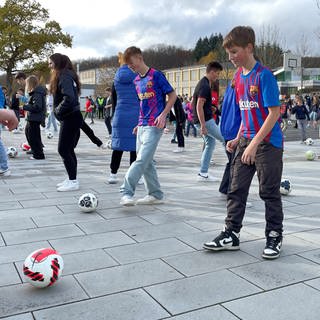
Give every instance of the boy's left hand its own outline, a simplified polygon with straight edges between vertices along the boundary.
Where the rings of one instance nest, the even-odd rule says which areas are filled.
[[[242,163],[249,165],[253,165],[255,163],[255,159],[257,150],[257,146],[254,144],[250,143],[245,150],[241,158]]]
[[[166,121],[166,115],[161,113],[155,120],[155,122],[154,122],[156,127],[160,129],[163,129],[165,127]]]

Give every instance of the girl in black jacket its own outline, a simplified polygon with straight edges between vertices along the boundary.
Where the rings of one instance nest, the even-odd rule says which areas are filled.
[[[40,160],[45,158],[43,151],[43,145],[41,140],[40,125],[45,119],[46,107],[46,89],[39,85],[37,76],[31,75],[26,80],[26,90],[29,94],[30,98],[28,104],[23,106],[23,110],[27,111],[27,114],[25,130],[25,135],[33,153],[32,157],[29,159],[36,160]]]
[[[79,98],[80,90],[80,82],[77,73],[76,73],[70,60],[67,56],[59,53],[55,53],[49,57],[49,66],[52,70],[50,85],[50,91],[53,95],[54,102],[53,107],[56,118],[61,122],[60,129],[58,147],[58,151],[63,160],[68,176],[66,180],[57,185],[57,191],[70,191],[79,189],[79,183],[77,179],[77,159],[74,151],[80,137],[80,129],[83,123],[83,119],[80,110]]]

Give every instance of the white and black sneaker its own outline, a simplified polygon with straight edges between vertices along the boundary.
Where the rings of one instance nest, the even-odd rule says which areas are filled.
[[[279,257],[281,249],[282,243],[282,235],[279,233],[275,231],[270,231],[266,238],[266,245],[264,251],[263,249],[262,257],[266,259],[275,259]]]
[[[221,234],[211,241],[203,244],[203,248],[214,251],[233,250],[239,250],[240,248],[240,243],[239,239],[240,235],[229,229],[226,229],[220,233]]]

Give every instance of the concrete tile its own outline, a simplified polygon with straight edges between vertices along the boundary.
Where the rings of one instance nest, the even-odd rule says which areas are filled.
[[[57,191],[57,196],[56,198],[44,199],[39,199],[38,201],[30,200],[26,200],[20,201],[21,205],[25,208],[40,208],[44,206],[52,206],[64,204],[74,204],[76,207],[78,200],[74,197],[70,196],[66,197],[58,197],[58,193]]]
[[[0,247],[5,246],[5,244],[2,237],[1,238],[1,233],[0,236]]]
[[[44,289],[38,289],[27,283],[23,284],[4,287],[0,287],[0,295],[2,298],[2,302],[0,305],[0,312],[1,316],[8,316],[20,313],[27,312],[62,304],[80,300],[87,299],[87,296],[83,290],[72,276],[67,276],[61,278],[54,286]]]
[[[319,265],[297,256],[289,256],[285,257],[281,257],[274,261],[267,261],[256,263],[249,265],[230,269],[235,273],[267,291],[268,290],[312,279],[312,278],[320,276],[320,270]]]
[[[83,235],[83,233],[77,226],[73,225],[64,225],[62,226],[58,226],[38,228],[16,231],[10,231],[2,233],[5,241],[8,245],[38,241],[45,240],[77,236]]]
[[[308,259],[318,264],[320,264],[320,249],[316,249],[318,250],[315,250],[299,253],[299,257],[300,256],[304,258]]]
[[[271,291],[233,301],[223,304],[230,311],[241,319],[246,320],[271,320],[269,319],[286,320],[317,319],[319,316],[320,292],[303,284],[298,284]]]
[[[105,251],[113,257],[122,264],[160,258],[192,251],[195,251],[191,247],[184,244],[180,241],[176,239],[172,238],[173,239],[164,239],[141,243],[128,245],[114,248],[105,249]]]
[[[313,230],[304,232],[299,232],[294,234],[294,236],[316,244],[316,245],[320,246],[320,233],[318,229],[317,230]]]
[[[104,221],[104,220],[100,215],[95,212],[89,213],[82,213],[78,208],[78,212],[76,211],[72,213],[58,215],[52,216],[48,216],[34,217],[33,220],[36,224],[39,227],[43,227],[60,225],[67,224],[73,224],[82,222],[93,221]]]
[[[78,274],[75,275],[76,278],[87,293],[92,297],[114,293],[122,291],[134,289],[153,284],[167,281],[182,278],[183,276],[160,260],[152,260],[149,261],[114,267]]]
[[[218,306],[209,307],[199,310],[172,317],[171,316],[170,320],[215,320],[213,319],[222,320],[237,320],[238,318],[233,315],[221,306],[217,305]]]
[[[252,263],[259,261],[258,260],[241,251],[233,252],[215,252],[202,251],[198,252],[186,253],[170,257],[164,258],[162,259],[174,268],[188,277],[201,274],[219,270],[224,269],[228,269],[232,267],[245,265]]]
[[[33,221],[29,218],[22,218],[18,219],[14,218],[0,218],[0,232],[17,230],[33,228],[37,227],[36,226]]]
[[[159,213],[155,213],[143,215],[143,219],[144,219],[154,225],[170,223],[183,221],[184,219],[184,217],[178,216],[172,214],[168,214],[163,212]]]
[[[31,313],[23,313],[25,314],[21,314],[19,315],[13,316],[2,318],[4,320],[34,320],[34,319]]]
[[[261,291],[260,289],[241,278],[228,271],[224,270],[222,271],[214,272],[207,274],[156,285],[145,288],[148,293],[165,308],[171,313],[175,315],[184,312],[209,306],[234,299],[253,294]]]
[[[88,300],[86,301],[70,304],[43,310],[34,312],[35,320],[56,320],[59,314],[59,320],[74,320],[85,319],[104,320],[108,319],[117,320],[153,320],[162,319],[169,315],[166,311],[159,306],[155,301],[142,290],[135,290]]]
[[[307,281],[304,283],[320,291],[320,278],[316,278],[316,279],[308,281]]]
[[[119,230],[114,232],[88,235],[84,236],[65,238],[64,239],[50,240],[50,244],[57,250],[62,254],[68,253],[85,251],[90,250],[119,246],[127,244],[135,243],[136,242]]]
[[[19,202],[15,201],[9,201],[11,202],[7,201],[9,202],[1,202],[0,204],[0,208],[1,212],[2,210],[19,209],[23,208],[21,204]]]
[[[0,264],[0,287],[9,285],[21,283],[21,281],[20,279],[13,263],[8,263],[10,264]]]
[[[35,210],[34,208],[22,209],[5,210],[0,212],[0,218],[20,218],[20,217],[24,218],[29,217],[44,216],[58,214],[62,214],[62,212],[55,206],[44,206],[40,208]]]
[[[130,217],[124,218],[114,219],[99,221],[88,222],[82,223],[78,223],[78,226],[87,234],[88,234],[113,231],[122,230],[130,228],[149,226],[150,226],[150,223],[137,216],[133,216],[135,217]]]
[[[40,242],[35,242],[23,244],[8,246],[0,247],[0,264],[7,263],[24,260],[30,253],[38,249],[43,248],[50,248],[50,244],[46,241],[42,241]]]
[[[180,235],[200,232],[199,230],[192,227],[186,224],[181,222],[182,223],[175,223],[159,225],[155,225],[143,227],[126,229],[124,231],[138,242],[148,241],[153,240],[164,238],[173,237]]]

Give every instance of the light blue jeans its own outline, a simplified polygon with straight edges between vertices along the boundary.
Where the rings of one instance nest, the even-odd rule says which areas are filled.
[[[161,190],[155,165],[154,155],[163,132],[163,130],[156,127],[148,126],[139,126],[137,134],[137,156],[136,161],[132,163],[125,176],[123,185],[119,188],[123,195],[133,196],[137,185],[139,180],[142,176],[144,177],[145,187],[148,195],[151,195],[158,199],[163,199],[163,193]]]
[[[220,128],[216,123],[214,119],[211,119],[205,122],[205,124],[206,128],[208,132],[207,135],[203,135],[204,144],[204,148],[202,154],[201,161],[200,172],[205,174],[208,173],[210,163],[217,139],[222,142],[224,142],[224,140],[221,134],[220,129]],[[200,126],[198,123],[196,126],[198,130],[200,130]]]
[[[49,114],[48,118],[48,122],[46,128],[46,129],[50,129],[52,123],[55,132],[59,131],[58,130],[55,116],[53,111],[52,110]]]
[[[3,170],[7,170],[8,168],[8,158],[6,150],[1,139],[0,140],[0,169]]]

